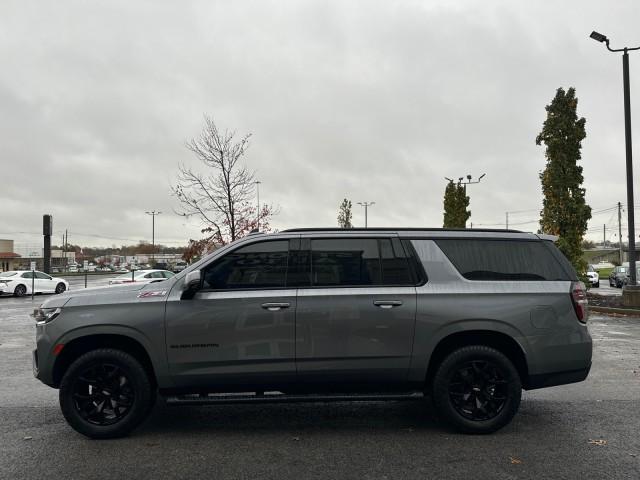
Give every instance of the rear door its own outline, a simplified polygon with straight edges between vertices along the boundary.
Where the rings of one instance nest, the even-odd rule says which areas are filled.
[[[38,286],[36,282],[36,277],[34,272],[30,271],[26,272],[25,272],[21,274],[22,282],[26,285],[27,291],[27,293],[31,293],[32,289],[32,285],[34,293],[38,291]]]
[[[416,311],[416,289],[402,245],[398,238],[370,238],[345,238],[303,239],[300,250],[295,256],[298,270],[306,269],[308,276],[299,283],[296,322],[296,362],[299,382],[351,390],[363,388],[384,389],[392,385],[403,384],[407,378],[411,355]]]
[[[240,247],[213,261],[202,269],[203,285],[193,299],[181,299],[167,302],[166,325],[167,354],[173,379],[177,386],[195,386],[251,388],[261,385],[285,384],[295,381],[295,360],[294,355],[296,290],[287,287],[288,240],[267,240]]]

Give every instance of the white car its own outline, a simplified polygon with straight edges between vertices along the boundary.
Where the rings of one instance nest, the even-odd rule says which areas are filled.
[[[164,270],[137,270],[137,271],[126,273],[114,278],[109,281],[109,285],[114,285],[130,283],[150,283],[159,282],[172,277],[176,274],[172,272]]]
[[[594,269],[593,265],[588,265],[588,268],[586,274],[588,277],[590,281],[592,287],[599,288],[599,276],[598,272]]]
[[[52,277],[44,272],[24,270],[0,272],[0,294],[12,294],[19,297],[32,293],[32,283],[34,293],[54,293],[59,294],[65,292],[69,287],[69,283],[65,280],[61,278]]]

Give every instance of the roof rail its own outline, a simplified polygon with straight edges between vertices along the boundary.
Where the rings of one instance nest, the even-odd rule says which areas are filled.
[[[372,228],[374,227],[364,228],[360,227],[356,228],[349,228],[331,227],[321,228],[294,228],[281,231],[280,233],[289,232],[297,232],[336,231],[348,232],[351,231],[362,232],[385,231],[431,231],[474,232],[516,233],[527,233],[518,230],[504,229],[485,229],[475,228],[471,229],[457,228],[431,228],[409,227],[394,228],[390,227]]]

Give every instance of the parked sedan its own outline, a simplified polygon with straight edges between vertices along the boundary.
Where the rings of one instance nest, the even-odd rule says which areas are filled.
[[[616,266],[609,276],[609,286],[614,287],[621,288],[625,282],[630,268],[623,266]]]
[[[44,272],[36,271],[19,270],[17,271],[9,271],[0,273],[0,294],[7,293],[19,297],[32,293],[32,284],[34,293],[54,293],[59,294],[64,292],[68,289],[69,285],[67,281],[61,278],[52,277]]]
[[[115,285],[129,283],[153,283],[162,281],[175,275],[174,273],[166,270],[138,270],[133,273],[130,272],[116,277],[109,281],[109,285]]]

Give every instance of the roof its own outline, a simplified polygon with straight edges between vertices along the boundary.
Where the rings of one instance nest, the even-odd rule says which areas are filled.
[[[0,258],[20,258],[20,255],[16,253],[10,252],[0,252]]]

